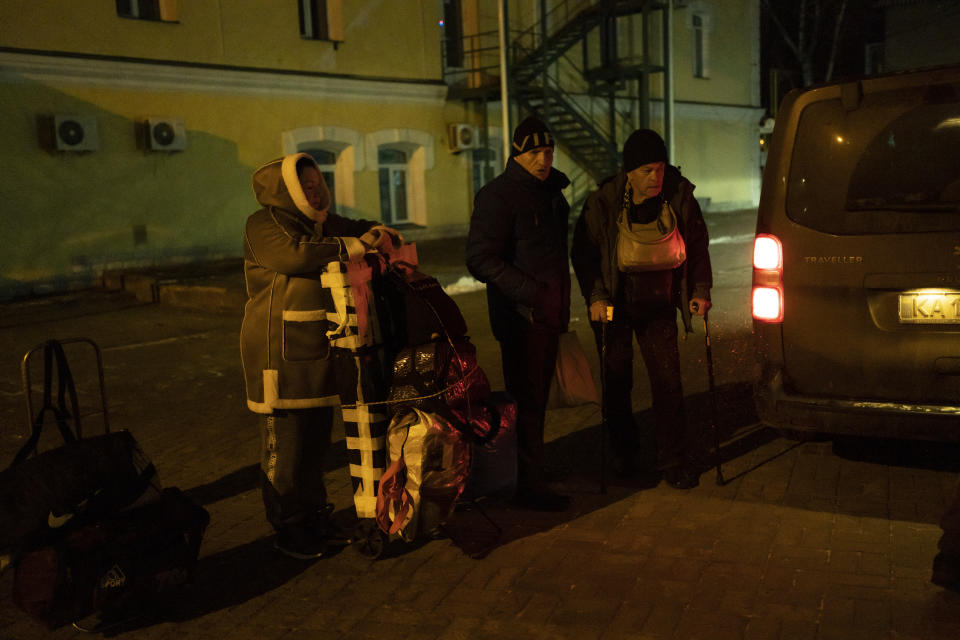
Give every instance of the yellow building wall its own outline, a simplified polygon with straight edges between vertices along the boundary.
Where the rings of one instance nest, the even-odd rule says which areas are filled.
[[[438,7],[431,2],[346,2],[344,40],[335,52],[330,42],[300,40],[295,3],[182,1],[179,24],[119,18],[112,2],[9,1],[0,5],[0,84],[0,138],[6,142],[0,152],[1,194],[7,231],[0,266],[0,295],[30,281],[82,278],[107,268],[240,255],[244,219],[258,207],[249,182],[254,169],[284,153],[284,134],[300,128],[336,127],[357,133],[362,148],[366,137],[384,131],[413,132],[430,143],[410,163],[423,165],[420,190],[408,196],[426,230],[467,226],[472,204],[471,176],[466,154],[451,154],[447,147],[446,123],[465,121],[464,105],[446,101],[440,78]],[[100,139],[99,150],[88,152],[51,151],[40,147],[39,116],[73,114],[96,117]],[[376,148],[353,151],[363,163],[352,175],[353,189],[341,213],[372,220],[381,219]],[[146,116],[182,117],[187,130],[187,149],[174,152],[147,152],[135,133]],[[202,64],[136,66],[130,59],[183,61]],[[75,55],[23,55],[41,51],[110,56],[89,61]],[[278,67],[283,73],[250,74],[249,67]],[[146,242],[134,242],[136,226],[146,227]],[[208,85],[190,78],[198,72],[211,75]],[[316,79],[332,82],[328,89],[308,86]],[[394,47],[386,56],[382,42],[390,42]],[[290,76],[297,71],[318,72],[314,75]]]
[[[239,254],[243,220],[257,208],[250,185],[250,175],[260,165],[283,154],[281,142],[283,132],[306,126],[340,126],[364,133],[376,129],[398,128],[442,132],[447,118],[457,118],[456,108],[396,105],[385,111],[380,105],[264,96],[221,96],[171,91],[150,92],[73,86],[57,88],[26,82],[0,85],[5,116],[0,123],[0,134],[6,143],[0,158],[0,171],[4,175],[3,198],[18,239],[2,258],[4,277],[19,279],[47,277],[66,271],[80,256],[92,260],[130,260],[177,248]],[[465,157],[448,153],[444,137],[434,138],[434,167],[426,171],[425,207],[430,226],[465,224],[469,217],[471,192]],[[57,113],[96,115],[100,139],[100,150],[89,152],[50,152],[39,147],[37,115]],[[184,118],[188,131],[188,149],[176,152],[150,152],[138,147],[135,127],[146,115],[178,115]],[[379,185],[369,157],[365,168],[356,173],[352,216],[380,220]],[[148,244],[134,247],[132,225],[147,226]]]
[[[694,48],[691,18],[694,8],[690,5],[674,11],[674,88],[675,100],[738,105],[759,105],[758,87],[753,86],[756,79],[752,70],[759,65],[759,58],[755,59],[755,43],[752,38],[752,20],[758,19],[759,0],[716,0],[705,5],[709,10],[713,25],[707,30],[707,78],[694,77]]]
[[[332,42],[302,39],[299,34],[299,16],[296,2],[271,0],[180,0],[180,15],[178,23],[119,18],[114,1],[6,0],[0,4],[0,44],[7,47],[197,63],[396,78],[441,79],[440,53],[439,4],[425,0],[386,2],[379,0],[342,0],[344,41],[335,48]]]

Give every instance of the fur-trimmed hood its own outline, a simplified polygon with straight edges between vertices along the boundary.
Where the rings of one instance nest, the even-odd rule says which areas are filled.
[[[259,204],[269,208],[274,207],[291,212],[298,212],[315,221],[321,220],[322,212],[312,207],[309,203],[301,185],[297,171],[297,165],[302,161],[307,161],[319,171],[319,167],[314,159],[307,153],[296,153],[270,161],[255,171],[252,178],[252,184],[255,196]],[[328,191],[321,174],[321,183],[328,194],[326,200],[329,204],[330,199]]]

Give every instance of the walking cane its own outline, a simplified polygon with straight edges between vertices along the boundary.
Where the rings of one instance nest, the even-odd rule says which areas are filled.
[[[607,491],[605,473],[605,444],[607,424],[606,409],[606,393],[605,366],[607,323],[601,320],[601,338],[600,361],[601,391],[601,417],[600,440],[600,493],[606,495]],[[608,313],[608,317],[612,314]]]
[[[717,485],[722,486],[726,484],[722,474],[721,463],[721,446],[720,437],[718,429],[718,416],[713,363],[708,318],[708,310],[702,315],[705,335],[705,344],[711,411],[711,426],[714,436],[714,444],[716,468],[716,481]],[[697,306],[694,302],[694,311],[697,311]]]

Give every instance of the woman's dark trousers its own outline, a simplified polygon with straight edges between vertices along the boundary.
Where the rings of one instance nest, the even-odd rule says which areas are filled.
[[[323,472],[330,443],[334,407],[313,408],[279,411],[261,417],[261,489],[267,520],[278,531],[285,526],[311,520],[325,507],[327,495],[323,479]]]

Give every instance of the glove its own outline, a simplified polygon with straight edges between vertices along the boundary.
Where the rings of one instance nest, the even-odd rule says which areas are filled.
[[[708,311],[713,306],[709,300],[702,298],[692,298],[689,303],[689,307],[692,314],[705,317]]]
[[[371,228],[360,237],[361,242],[370,248],[377,249],[382,245],[389,235],[393,237],[392,241],[394,246],[403,243],[403,237],[398,231],[383,225],[378,225]]]
[[[589,310],[591,322],[594,322],[608,323],[611,319],[612,311],[613,307],[605,300],[597,300],[591,304]]]
[[[373,227],[362,235],[361,235],[359,239],[368,250],[377,248],[383,241],[383,236],[381,232],[377,227]]]

